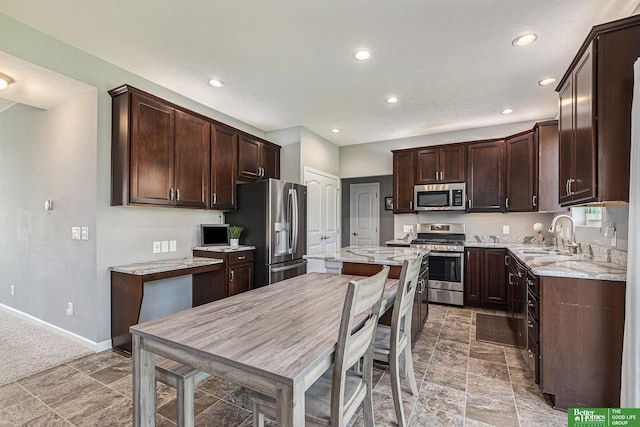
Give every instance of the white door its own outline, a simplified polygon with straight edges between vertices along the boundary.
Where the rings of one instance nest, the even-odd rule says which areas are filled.
[[[350,184],[350,245],[355,246],[379,246],[379,183],[367,183],[363,184]]]
[[[307,188],[307,254],[317,253],[336,250],[340,247],[340,181],[338,177],[316,170],[305,167],[304,175]],[[307,272],[325,272],[323,260],[308,260]]]

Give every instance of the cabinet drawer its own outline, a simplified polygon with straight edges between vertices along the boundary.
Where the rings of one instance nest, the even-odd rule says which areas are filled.
[[[528,294],[527,301],[528,309],[530,314],[537,320],[539,319],[539,303],[538,299],[529,292]]]
[[[539,342],[539,322],[531,316],[531,315],[530,311],[527,320],[527,328],[529,332],[529,340],[533,339],[536,343]]]
[[[527,349],[526,363],[527,363],[531,371],[534,375],[535,381],[536,384],[540,384],[540,362],[539,343],[534,340],[531,334],[529,334]]]
[[[527,271],[527,276],[526,281],[528,288],[529,292],[535,296],[537,299],[539,295],[539,282],[538,277],[532,274],[531,272]]]
[[[243,251],[241,252],[235,252],[229,253],[229,257],[228,259],[229,265],[233,265],[242,264],[246,263],[253,262],[253,251]]]

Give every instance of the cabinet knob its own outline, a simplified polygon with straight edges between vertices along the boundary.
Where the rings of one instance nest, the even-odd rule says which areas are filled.
[[[176,191],[176,201],[179,201],[180,199],[180,191],[178,188]]]
[[[534,195],[532,199],[532,203],[533,207],[536,207],[537,205],[537,195]]]
[[[509,208],[509,198],[505,198],[505,207],[508,208]]]
[[[230,274],[231,276],[231,281],[235,280],[234,279],[234,270],[231,270]]]
[[[169,200],[172,201],[174,200],[174,190],[175,189],[171,188],[169,190]]]
[[[247,258],[244,256],[240,256],[239,255],[238,260],[243,260]]]
[[[410,209],[413,209],[413,201],[410,201],[409,204]]]

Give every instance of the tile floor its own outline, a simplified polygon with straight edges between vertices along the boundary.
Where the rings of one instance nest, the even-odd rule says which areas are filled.
[[[567,426],[567,412],[554,410],[539,391],[517,349],[475,341],[475,310],[431,305],[427,325],[413,351],[419,393],[417,397],[410,394],[408,383],[403,384],[405,414],[410,414],[409,426]],[[73,361],[21,380],[0,387],[0,426],[132,426],[131,379],[131,360],[110,350]],[[198,386],[196,392],[196,426],[251,426],[249,390],[219,379],[213,378]],[[374,412],[376,426],[396,426],[388,372],[380,365],[375,369]],[[157,426],[175,426],[175,391],[159,383]],[[363,426],[362,418],[357,418],[351,425]]]

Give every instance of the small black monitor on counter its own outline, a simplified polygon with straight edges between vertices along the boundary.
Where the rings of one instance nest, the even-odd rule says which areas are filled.
[[[229,226],[228,224],[201,224],[201,239],[202,246],[220,246],[229,245],[229,236],[228,232]]]

